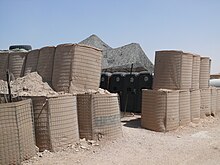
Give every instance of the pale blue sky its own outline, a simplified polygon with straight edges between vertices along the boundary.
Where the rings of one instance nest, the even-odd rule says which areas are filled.
[[[220,55],[220,0],[107,0],[29,0],[0,0],[0,49],[8,49],[8,46],[14,44],[30,44],[34,48],[40,48],[47,45],[57,45],[61,43],[76,43],[86,38],[92,34],[95,34],[112,47],[117,47],[134,42],[139,43],[149,58],[154,62],[154,55],[156,50],[167,49],[176,49],[199,54],[204,56],[208,56],[212,58],[212,73],[216,73],[220,72]]]

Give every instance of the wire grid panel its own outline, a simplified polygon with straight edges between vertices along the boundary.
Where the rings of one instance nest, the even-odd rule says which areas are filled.
[[[6,81],[7,80],[6,73],[6,72],[8,68],[8,61],[9,53],[7,52],[8,53],[4,52],[5,53],[0,52],[0,80],[2,80]]]
[[[205,88],[207,89],[200,89],[200,96],[201,100],[200,103],[201,101],[200,108],[200,118],[205,118],[206,116],[210,116],[211,114],[211,92],[210,88]]]
[[[220,88],[217,88],[217,97],[216,101],[217,99],[217,103],[216,114],[219,115],[220,115]]]
[[[92,139],[92,108],[91,97],[93,97],[89,94],[77,94],[77,108],[78,120],[79,132],[80,138]]]
[[[53,64],[54,63],[55,47],[53,46],[46,46],[48,47],[44,47],[40,49],[38,62],[37,66],[37,70],[38,74],[42,77],[43,81],[44,81],[51,85],[52,83]]]
[[[39,151],[50,150],[51,150],[51,144],[49,130],[49,123],[48,114],[49,116],[48,107],[48,101],[46,97],[30,97],[32,98],[34,115],[34,124],[35,130],[36,144],[39,149]]]
[[[213,87],[211,87],[211,115],[215,116],[216,114],[217,109],[217,105],[218,101],[217,103],[217,97],[218,93],[217,92],[217,88]]]
[[[200,79],[199,81],[200,77],[200,56],[198,55],[193,55],[193,59],[192,70],[192,83],[191,88],[194,89],[199,89],[199,85]]]
[[[31,99],[29,99],[27,100],[22,101],[15,103],[17,104],[16,109],[17,117],[17,121],[19,133],[20,148],[21,148],[20,152],[21,156],[21,161],[26,160],[32,157],[36,154],[35,143],[34,132],[33,128],[32,111]]]
[[[79,141],[79,135],[78,124],[77,113],[76,96],[60,96],[62,97],[54,98],[50,98],[48,102],[49,104],[49,113],[50,111],[49,119],[50,133],[51,141],[52,151],[58,151],[71,144],[73,144]]]
[[[72,60],[71,80],[70,93],[76,93],[83,92],[89,89],[96,90],[98,90],[100,82],[101,70],[102,53],[101,50],[91,47],[88,46],[75,44],[74,55],[73,59]]]
[[[193,58],[191,54],[188,54],[181,51],[158,51],[156,52],[155,61],[155,72],[153,84],[153,89],[187,89],[191,88],[192,74],[192,66]]]
[[[58,92],[63,91],[67,93],[69,93],[69,90],[71,77],[72,59],[74,55],[74,45],[72,44],[63,44],[57,46],[55,51],[54,62],[52,80],[52,85],[55,90],[56,91]]]
[[[17,123],[16,108],[15,109],[16,104],[14,103],[3,103],[5,104],[0,104],[0,149],[0,163],[1,165],[14,164],[20,164],[21,160],[20,153],[19,132]]]
[[[93,94],[92,97],[92,123],[93,127],[92,129],[93,135],[93,139],[96,139],[101,137],[104,136],[104,138],[110,139],[114,139],[120,137],[122,137],[122,131],[120,119],[120,112],[118,99],[118,95],[116,94]]]
[[[186,124],[190,123],[191,119],[190,118],[190,91],[188,90],[181,90],[179,94],[179,112],[180,126],[186,125]]]
[[[142,92],[142,101],[141,120],[141,126],[144,128],[155,131],[164,132],[165,130],[165,116],[166,110],[165,108],[166,104],[166,100],[165,100],[163,95],[158,95],[158,92],[155,90],[147,90],[143,89]]]
[[[200,92],[199,88],[198,90],[194,89],[196,90],[190,90],[190,110],[191,118],[191,122],[198,123],[200,119],[200,111],[201,101],[200,96]]]
[[[35,72],[36,72],[37,68],[37,66],[39,55],[39,51],[40,50],[37,49],[33,50],[29,52],[28,53],[26,59],[24,72],[24,76],[28,74],[28,73]]]
[[[210,73],[210,69],[211,61],[209,57],[201,57],[200,66],[200,74],[199,85],[200,89],[204,88],[208,88],[209,86]]]
[[[173,130],[178,128],[179,124],[179,91],[169,90],[143,90],[142,106],[142,110],[141,123],[142,127],[152,130],[161,132]]]
[[[27,53],[28,52],[10,52],[9,55],[9,69],[10,71],[13,75],[15,79],[19,77],[22,77],[23,75],[25,64],[25,60]]]

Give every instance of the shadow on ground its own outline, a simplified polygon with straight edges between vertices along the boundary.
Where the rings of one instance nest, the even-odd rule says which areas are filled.
[[[141,118],[137,118],[129,120],[123,120],[122,118],[121,122],[123,123],[123,126],[134,128],[141,128]]]

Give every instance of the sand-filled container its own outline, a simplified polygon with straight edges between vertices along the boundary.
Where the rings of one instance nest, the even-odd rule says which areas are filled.
[[[217,88],[217,104],[216,113],[219,117],[220,113],[220,88]]]
[[[39,57],[38,61],[37,70],[38,74],[42,77],[43,81],[46,82],[51,85],[52,83],[53,64],[54,63],[55,47],[53,46],[46,46],[48,47],[44,47],[40,49]]]
[[[9,55],[9,67],[8,65],[10,73],[12,73],[15,79],[19,77],[22,77],[24,72],[25,63],[25,59],[27,55],[28,52],[25,52],[18,51],[14,52],[10,52]]]
[[[77,114],[76,100],[76,96],[70,96],[48,97],[41,97],[35,96],[37,97],[32,97],[33,103],[35,127],[36,145],[38,146],[40,151],[48,150],[51,151],[57,151],[61,150],[69,145],[73,144],[79,141],[78,125]]]
[[[190,91],[190,106],[191,118],[191,122],[198,123],[200,119],[200,106],[201,104],[200,91],[199,89],[193,89],[191,90]]]
[[[211,114],[211,89],[209,88],[203,88],[205,89],[200,89],[201,107],[200,105],[200,118],[205,118],[206,116],[210,116]]]
[[[8,68],[9,53],[7,52],[0,52],[0,80],[2,80],[6,81],[7,80],[6,73],[6,72]]]
[[[23,161],[32,157],[36,154],[35,142],[34,135],[32,119],[32,115],[31,100],[30,99],[11,103],[4,103],[0,104],[0,163],[1,165],[12,164],[20,164],[22,160]]]
[[[80,93],[84,92],[88,90],[98,90],[100,81],[101,71],[101,66],[102,54],[101,50],[91,47],[83,45],[75,44],[63,44],[57,46],[55,54],[53,74],[52,82],[53,88],[57,91],[62,91],[72,93]]]
[[[29,52],[28,53],[26,59],[24,72],[24,76],[28,74],[28,73],[35,72],[36,72],[37,68],[39,54],[39,50],[38,49],[34,49],[36,50],[33,50]]]
[[[190,123],[191,120],[190,115],[190,91],[188,90],[180,90],[179,93],[179,112],[180,126],[187,125],[189,123]]]
[[[144,90],[146,89],[142,90],[142,108],[141,121],[141,125],[142,127],[150,130],[163,132],[177,129],[179,125],[179,91],[173,90]]]
[[[209,87],[210,71],[211,63],[211,59],[208,57],[201,57],[200,66],[200,74],[199,85],[200,89],[207,88]]]
[[[96,140],[101,138],[110,139],[114,139],[122,136],[122,131],[120,119],[120,113],[118,99],[118,95],[116,94],[107,94],[93,93],[87,94],[78,94],[77,97],[77,108],[78,114],[79,128],[80,138],[92,139]]]
[[[168,51],[156,51],[155,62],[154,74],[153,89],[189,89],[191,88],[192,76],[192,70],[193,56],[192,54],[181,52],[183,51],[177,51],[172,50]]]
[[[217,88],[213,87],[209,88],[211,89],[211,115],[214,116],[216,115],[216,113],[218,106],[217,108],[218,104],[218,99],[217,101],[218,96],[218,92]]]
[[[193,59],[192,70],[192,83],[191,88],[194,89],[199,89],[200,75],[200,56],[198,55],[193,55]]]

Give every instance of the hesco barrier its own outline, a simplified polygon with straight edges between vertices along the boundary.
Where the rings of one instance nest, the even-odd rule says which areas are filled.
[[[22,160],[23,161],[32,157],[36,154],[35,145],[33,126],[32,121],[32,116],[31,101],[29,98],[28,100],[20,101],[19,102],[7,103],[0,104],[0,159],[0,164],[4,165],[9,164],[20,164]]]
[[[9,70],[13,75],[15,79],[19,77],[22,77],[24,72],[25,63],[25,59],[28,52],[10,52],[9,55]]]
[[[199,81],[200,89],[207,88],[209,87],[210,71],[210,69],[211,61],[209,57],[201,57],[200,68],[200,77]]]
[[[44,47],[40,49],[38,62],[37,69],[38,74],[42,77],[43,81],[46,82],[51,85],[52,83],[52,79],[53,67],[54,61],[55,47],[53,46],[46,46],[48,47]]]
[[[39,54],[39,50],[38,49],[34,49],[36,50],[33,50],[29,52],[28,53],[26,59],[24,72],[24,76],[28,74],[28,73],[35,72],[36,72],[37,68]]]
[[[188,90],[182,90],[180,91],[179,92],[179,112],[180,126],[186,125],[186,124],[190,123],[191,120],[190,115],[190,91]]]
[[[217,88],[213,87],[211,87],[211,115],[214,116],[216,115],[218,100],[217,99],[218,95]]]
[[[92,139],[96,140],[100,138],[113,139],[117,138],[122,136],[122,131],[120,119],[120,113],[118,101],[118,95],[116,94],[78,94],[77,97],[77,108],[78,114],[79,128],[80,138]]]
[[[79,141],[78,125],[76,103],[76,96],[61,96],[59,97],[50,98],[42,97],[32,97],[34,111],[35,127],[36,145],[38,146],[40,151],[48,150],[53,151],[58,151],[66,147],[71,144],[73,144]]]
[[[220,88],[217,88],[217,104],[216,113],[219,117],[220,113]]]
[[[192,54],[185,53],[181,51],[156,51],[155,63],[154,78],[153,85],[153,89],[189,89],[191,88],[192,74],[192,68],[193,58]]]
[[[193,59],[192,70],[192,83],[191,88],[194,89],[199,89],[199,83],[200,79],[199,81],[200,77],[199,78],[200,74],[200,56],[198,55],[193,55]]]
[[[98,90],[99,86],[101,71],[101,63],[102,55],[101,50],[91,47],[83,45],[73,44],[64,44],[62,45],[58,45],[56,49],[54,63],[54,68],[53,73],[52,84],[54,89],[59,92],[62,91],[72,93],[81,93],[91,89],[94,90]]]
[[[8,68],[8,63],[9,53],[7,52],[0,52],[0,80],[2,80],[6,81],[7,80],[6,73],[6,72]]]
[[[200,118],[205,118],[206,116],[210,116],[211,114],[211,89],[209,88],[205,88],[207,89],[200,89],[200,96],[201,100],[200,111]]]
[[[173,90],[144,90],[146,89],[142,90],[142,108],[141,121],[141,125],[142,127],[150,130],[159,131],[161,132],[173,130],[178,128],[179,126],[179,91]]]
[[[196,90],[190,90],[190,106],[191,118],[191,122],[198,123],[200,119],[200,104],[201,106],[200,97],[200,90],[198,89],[194,89]]]

